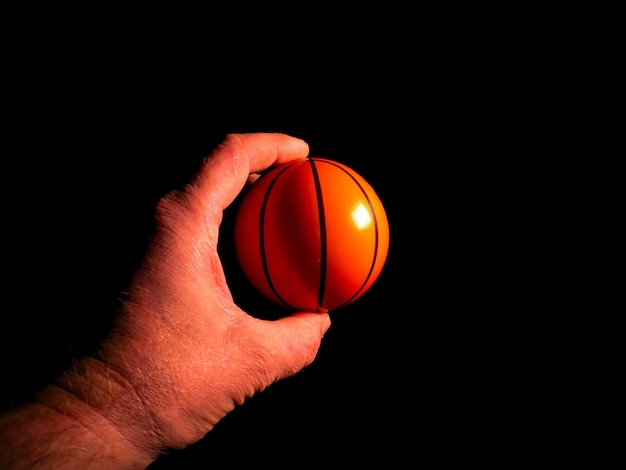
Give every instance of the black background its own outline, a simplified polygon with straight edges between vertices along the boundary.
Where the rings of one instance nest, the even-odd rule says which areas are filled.
[[[151,232],[153,208],[160,196],[186,183],[203,159],[227,132],[284,132],[307,140],[312,155],[335,159],[353,168],[375,188],[388,213],[391,240],[387,263],[373,287],[356,303],[332,313],[333,325],[324,338],[317,360],[301,374],[275,384],[228,415],[203,440],[185,450],[165,456],[150,468],[206,468],[212,462],[282,464],[381,461],[393,469],[397,462],[488,460],[519,445],[521,423],[528,423],[538,393],[525,364],[535,349],[520,339],[527,326],[528,291],[536,286],[522,276],[520,266],[532,263],[527,241],[535,235],[520,221],[527,217],[515,189],[528,162],[526,129],[510,119],[510,110],[522,106],[519,93],[508,93],[507,80],[492,83],[475,53],[458,47],[389,50],[365,46],[360,53],[347,47],[333,56],[247,50],[208,59],[213,50],[186,60],[173,53],[167,63],[155,52],[148,58],[139,47],[122,57],[106,54],[106,60],[57,62],[54,48],[44,48],[26,74],[16,70],[6,94],[3,187],[4,265],[2,331],[2,408],[12,407],[56,374],[73,355],[90,349],[106,331],[121,291],[141,258]],[[222,245],[225,267],[237,302],[252,314],[273,308],[255,295],[238,271],[229,237],[236,203],[225,214]],[[543,337],[530,341],[537,347]]]

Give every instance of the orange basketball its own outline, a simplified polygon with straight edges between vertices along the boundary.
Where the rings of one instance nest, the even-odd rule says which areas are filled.
[[[311,157],[272,167],[250,186],[243,197],[236,217],[234,229],[235,249],[243,272],[258,291],[273,302],[291,310],[326,312],[338,309],[358,299],[369,289],[380,274],[387,257],[389,242],[389,227],[386,212],[375,190],[355,171],[341,163],[323,158]]]

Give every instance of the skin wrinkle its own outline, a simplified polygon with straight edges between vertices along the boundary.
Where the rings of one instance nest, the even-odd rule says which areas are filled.
[[[180,349],[176,349],[177,356],[173,356],[167,361],[176,364],[188,364],[195,361],[190,361],[188,357],[183,356],[182,349],[178,348]],[[181,384],[185,383],[182,378],[175,378],[171,383],[174,389],[181,389]],[[233,407],[232,403],[228,403],[228,405],[220,408],[223,410],[229,410]],[[210,419],[212,423],[216,422],[215,414],[213,414]],[[171,404],[172,398],[176,397],[171,397],[166,399],[165,398],[165,402]],[[174,370],[183,371],[186,367],[179,367]],[[227,370],[228,364],[224,364],[223,368]],[[225,353],[224,358],[229,357]],[[178,333],[171,333],[175,335]],[[212,388],[210,385],[208,389]],[[180,400],[176,400],[177,402]]]
[[[98,415],[108,427],[139,451],[144,449],[143,443],[136,439],[136,434],[124,431],[125,427],[120,427],[112,420],[114,416],[110,411],[121,407],[130,412],[124,404],[128,400],[123,400],[124,396],[133,396],[137,397],[145,410],[150,412],[150,408],[138,392],[138,388],[134,386],[124,387],[121,378],[116,382],[123,391],[117,392],[105,403],[95,402],[85,399],[84,394],[77,394],[68,376],[67,384],[63,384],[63,380],[57,381],[54,385],[50,385],[48,389],[44,390],[42,395],[35,398],[37,403],[63,415],[77,424],[83,426],[96,437],[102,440],[102,430],[98,428],[104,423],[94,421],[92,416],[89,420],[80,420],[67,410],[71,397],[85,404],[90,410]],[[47,395],[46,390],[56,389],[66,394],[65,399],[54,406],[50,400],[43,400]],[[142,413],[136,413],[144,417],[140,423],[144,429],[156,430],[155,421],[150,424],[145,420],[146,415]],[[112,387],[111,381],[107,377],[108,387]],[[59,406],[63,403],[67,404],[63,407]],[[110,413],[104,413],[105,408]],[[111,368],[107,363],[106,368]],[[75,403],[69,406],[75,407]],[[133,399],[133,403],[138,402]]]
[[[135,367],[134,370],[139,373],[134,376],[144,376],[145,379],[132,386],[132,394],[137,398],[139,402],[145,409],[150,420],[150,428],[154,430],[151,440],[157,442],[162,442],[162,436],[167,428],[164,424],[161,411],[155,408],[156,401],[167,403],[169,399],[161,392],[166,388],[162,387],[158,388],[154,387],[154,372],[149,372],[139,367]],[[148,368],[153,371],[153,366]]]
[[[39,455],[29,454],[31,459],[29,468],[35,469],[40,468],[50,468],[53,463],[55,468],[75,468],[74,466],[69,467],[65,467],[65,464],[70,464],[71,460],[68,455],[60,455],[56,452],[56,448],[51,448],[39,453]],[[72,422],[75,429],[84,429],[98,440],[101,449],[108,449],[108,444],[103,438],[102,429],[94,430],[91,426],[87,426],[83,423],[45,403],[41,403],[35,399],[34,404],[43,408],[40,413],[44,412],[44,410],[61,415]],[[88,462],[92,463],[96,461],[96,455],[92,446],[88,448],[79,444],[69,441],[65,438],[60,441],[58,445],[63,446],[73,452],[78,452],[85,456]],[[15,459],[14,464],[21,460],[18,451],[21,449],[9,449],[14,451]],[[55,438],[61,437],[53,430],[46,431]],[[113,429],[114,433],[117,430]]]
[[[150,405],[150,400],[140,393],[141,387],[141,383],[135,384],[127,380],[124,380],[122,373],[116,372],[117,379],[113,379],[112,375],[113,369],[112,365],[110,363],[104,364],[105,368],[107,381],[110,388],[113,388],[114,384],[118,384],[127,393],[138,398],[142,408],[148,411],[146,416],[150,418],[149,427],[155,430],[157,429],[156,420]],[[144,376],[143,371],[139,368],[135,369],[140,373],[139,376]],[[120,405],[123,394],[118,394]],[[111,403],[117,404],[116,399]]]
[[[116,405],[116,408],[122,408],[133,413],[133,403],[141,405],[138,409],[146,410],[146,413],[134,413],[140,416],[145,416],[141,421],[145,429],[148,423],[149,434],[149,440],[154,441],[156,436],[160,436],[158,421],[158,414],[154,413],[152,403],[159,394],[159,390],[155,390],[150,394],[151,388],[146,385],[155,381],[147,371],[138,366],[135,366],[127,360],[131,357],[135,357],[129,350],[125,355],[122,350],[118,350],[114,355],[119,361],[125,365],[125,370],[115,370],[114,361],[110,361],[102,363],[105,367],[107,383],[108,388],[112,388],[116,383],[124,392],[117,394],[118,399],[112,401],[111,405]],[[129,408],[126,397],[135,397]],[[132,382],[124,378],[128,372],[134,379]],[[138,377],[146,377],[142,380],[137,381]],[[143,389],[148,389],[147,393],[142,392]],[[106,352],[103,351],[101,355],[106,356]],[[147,396],[152,396],[152,399],[148,399]],[[158,437],[157,441],[161,441]]]
[[[39,398],[35,397],[34,401],[40,405],[54,412],[59,413],[63,415],[74,422],[78,425],[83,426],[91,433],[96,436],[100,436],[102,432],[99,428],[93,428],[93,421],[84,422],[80,420],[69,414],[61,408],[53,405],[49,403],[41,401]],[[97,413],[105,420],[108,421],[108,418],[96,409],[92,407],[86,402],[84,403]],[[65,388],[61,386],[56,387],[62,390],[67,393],[75,396],[72,391]],[[101,423],[97,423],[98,425]]]
[[[213,233],[207,229],[203,234],[197,234],[193,228],[187,230],[185,225],[181,224],[177,224],[176,206],[180,206],[177,199],[171,199],[161,205],[159,213],[159,219],[162,223],[164,232],[172,232],[174,236],[162,235],[167,239],[180,239],[181,242],[172,247],[171,251],[176,251],[176,246],[188,246],[187,258],[191,260],[193,265],[198,266],[205,266],[208,259],[213,268],[207,271],[213,279],[220,279],[220,276],[214,276],[214,272],[219,268],[220,275],[222,271],[220,259],[212,254],[217,244],[217,240],[213,240]],[[188,232],[187,236],[179,235],[181,228]],[[222,286],[221,290],[224,292],[229,292],[227,286]],[[205,215],[214,211],[205,210]],[[210,226],[209,221],[205,221],[206,227]],[[169,226],[177,228],[170,230]],[[182,255],[172,255],[176,258]],[[207,248],[207,239],[210,241]],[[191,240],[191,242],[185,242],[185,240]],[[185,279],[182,275],[180,278]]]

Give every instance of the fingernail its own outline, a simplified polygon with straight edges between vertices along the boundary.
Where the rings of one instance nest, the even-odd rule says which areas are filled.
[[[328,330],[331,325],[330,315],[327,313],[323,315],[327,316],[326,317],[325,321],[322,328],[323,328],[323,333],[324,333]]]

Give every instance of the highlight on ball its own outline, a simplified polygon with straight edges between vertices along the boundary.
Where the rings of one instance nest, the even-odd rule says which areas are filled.
[[[243,272],[257,290],[276,304],[291,310],[327,312],[346,306],[362,296],[377,279],[385,263],[389,246],[389,224],[383,204],[370,184],[354,170],[337,161],[318,157],[310,157],[269,168],[244,194],[235,221],[234,233],[236,253]]]

